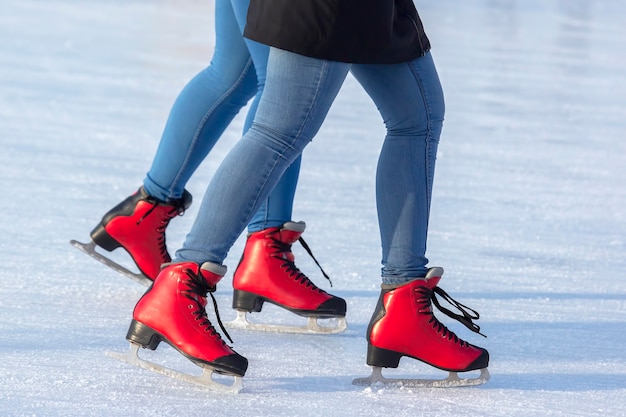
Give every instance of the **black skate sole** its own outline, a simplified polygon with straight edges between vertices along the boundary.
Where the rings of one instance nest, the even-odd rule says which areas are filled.
[[[310,310],[294,309],[262,296],[242,290],[235,289],[233,293],[233,300],[232,307],[236,310],[251,312],[261,312],[264,303],[267,302],[287,310],[297,315],[304,317],[309,317],[314,316],[320,319],[342,318],[346,315],[345,301],[337,298],[332,298],[328,301],[338,300],[342,301],[343,306],[339,308],[332,306],[325,308],[323,303],[317,310]],[[335,302],[336,304],[340,304],[340,302]]]
[[[100,247],[110,252],[122,246],[119,242],[112,237],[105,229],[104,225],[100,224],[89,234],[93,242]]]
[[[381,348],[374,346],[370,343],[368,343],[367,358],[367,364],[373,367],[390,368],[398,368],[401,357],[408,357],[419,361],[428,365],[444,371],[453,372],[467,372],[484,369],[488,367],[489,355],[487,351],[481,348],[483,354],[464,369],[456,369],[437,366],[417,357],[403,353]]]
[[[130,342],[151,350],[155,350],[161,342],[165,342],[186,358],[195,364],[201,367],[206,365],[214,369],[215,372],[225,375],[244,376],[248,366],[248,361],[245,357],[235,354],[219,358],[215,361],[206,361],[192,356],[181,350],[159,332],[144,324],[133,319],[125,338]]]

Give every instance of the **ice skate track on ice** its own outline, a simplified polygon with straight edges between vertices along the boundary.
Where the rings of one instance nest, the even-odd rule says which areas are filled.
[[[96,246],[95,242],[84,243],[74,240],[70,240],[70,244],[84,253],[88,255],[124,276],[147,287],[151,286],[152,281],[143,274],[133,272],[96,251]]]
[[[450,372],[447,378],[443,379],[417,379],[387,378],[383,376],[381,367],[373,367],[372,373],[369,377],[363,378],[357,378],[352,381],[353,385],[368,386],[402,387],[425,388],[445,388],[456,387],[475,386],[484,384],[489,380],[490,376],[487,368],[481,368],[479,377],[473,378],[460,378],[457,372]]]
[[[190,383],[206,387],[214,391],[233,394],[239,393],[243,388],[243,378],[238,375],[227,375],[233,377],[233,383],[229,385],[224,383],[219,382],[213,379],[213,374],[219,372],[208,366],[202,366],[203,373],[198,376],[171,369],[139,357],[138,352],[140,345],[131,342],[129,350],[123,353],[121,352],[107,351],[105,355],[119,360],[172,378],[181,380]]]
[[[314,316],[309,316],[306,325],[301,326],[297,326],[274,324],[254,323],[247,320],[247,311],[237,310],[237,317],[235,320],[225,323],[227,327],[237,329],[280,333],[301,334],[335,334],[340,333],[346,330],[347,326],[345,317],[341,317],[330,319],[335,324],[331,326],[322,325],[317,321],[321,318]]]

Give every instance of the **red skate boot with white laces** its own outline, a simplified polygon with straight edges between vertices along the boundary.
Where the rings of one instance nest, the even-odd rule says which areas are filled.
[[[355,379],[353,383],[357,385],[370,385],[375,384],[425,387],[438,386],[442,387],[479,385],[488,381],[489,375],[487,368],[490,354],[484,349],[473,345],[459,338],[438,321],[433,313],[432,304],[445,314],[459,321],[472,331],[480,334],[480,327],[471,321],[479,318],[478,313],[452,299],[447,293],[437,286],[443,273],[443,269],[439,267],[430,268],[425,278],[417,279],[397,286],[383,285],[378,303],[367,330],[368,349],[367,364],[374,368],[371,377]],[[400,360],[403,356],[413,358],[450,373],[448,378],[442,380],[388,379],[382,376],[382,368],[397,368]],[[456,314],[441,306],[435,295],[439,295],[450,304],[460,310],[461,314]],[[480,375],[476,378],[459,378],[457,373],[480,370]]]
[[[234,275],[233,282],[234,291],[233,306],[238,312],[238,318],[228,325],[232,327],[254,330],[294,333],[337,333],[345,330],[346,301],[341,298],[332,295],[315,286],[294,264],[294,256],[291,250],[292,243],[300,241],[305,249],[311,254],[310,250],[301,237],[305,227],[305,222],[287,222],[281,227],[269,228],[249,235],[241,260]],[[308,318],[307,326],[295,326],[271,324],[258,324],[247,321],[246,312],[260,312],[264,302],[270,302],[294,313]],[[334,319],[332,325],[321,325],[317,319]]]
[[[133,319],[126,337],[132,348],[125,354],[110,354],[121,360],[173,377],[221,391],[238,392],[243,386],[242,378],[247,370],[248,361],[227,345],[208,319],[205,308],[207,304],[207,294],[214,292],[217,284],[226,272],[226,267],[205,261],[202,265],[190,262],[165,265],[161,272],[150,288],[138,302],[133,313]],[[205,370],[202,376],[195,376],[170,369],[142,359],[137,355],[139,347],[155,350],[162,341],[166,342],[191,361]],[[234,377],[233,383],[229,385],[213,380],[213,372]],[[221,324],[215,300],[211,294],[215,308],[217,320],[228,339],[230,338]]]
[[[190,206],[192,197],[186,190],[182,199],[168,202],[162,202],[147,194],[142,185],[136,193],[130,196],[106,213],[101,222],[90,234],[92,241],[86,244],[72,240],[72,245],[85,252],[99,261],[128,277],[149,286],[159,273],[162,264],[170,262],[171,258],[167,250],[165,239],[165,230],[172,218],[182,214]],[[140,273],[135,273],[107,257],[95,251],[96,245],[110,252],[121,247],[129,254],[139,269]]]

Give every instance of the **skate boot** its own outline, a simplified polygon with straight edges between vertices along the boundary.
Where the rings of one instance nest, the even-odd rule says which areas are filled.
[[[151,287],[138,302],[133,313],[133,319],[126,337],[131,345],[131,350],[125,355],[119,355],[119,359],[174,377],[225,391],[239,391],[242,386],[242,377],[246,372],[248,364],[247,359],[235,352],[224,341],[208,319],[205,309],[207,302],[207,294],[213,292],[226,271],[224,266],[206,262],[200,266],[192,262],[185,262],[165,266]],[[204,374],[199,377],[172,370],[142,359],[136,354],[139,347],[155,350],[161,341],[166,342],[191,361],[204,369]],[[213,372],[232,376],[236,379],[232,385],[222,384],[212,379]],[[211,294],[216,311],[217,321],[221,325],[215,300]],[[225,335],[230,338],[224,330]]]
[[[411,386],[454,386],[477,385],[487,382],[489,376],[487,369],[489,358],[488,352],[461,339],[439,322],[433,313],[432,304],[445,314],[459,321],[471,330],[480,334],[480,328],[472,321],[480,317],[477,312],[455,301],[437,286],[443,273],[443,268],[430,268],[425,278],[413,280],[399,286],[383,285],[378,304],[368,327],[367,334],[368,345],[367,364],[373,367],[373,374],[368,378],[355,379],[353,383],[359,385],[369,385],[376,383]],[[400,360],[403,356],[414,358],[440,369],[451,372],[447,379],[439,380],[389,379],[382,377],[381,368],[397,368]],[[435,295],[438,295],[461,311],[461,314],[456,314],[441,306]],[[460,379],[456,373],[481,370],[481,375],[473,379]]]
[[[307,244],[302,241],[301,236],[305,228],[305,222],[287,222],[281,227],[269,228],[249,235],[242,257],[233,278],[234,295],[232,307],[238,311],[237,320],[228,324],[234,327],[255,330],[295,333],[337,333],[346,329],[345,319],[346,307],[345,300],[327,293],[316,286],[295,265],[291,245],[299,240],[310,254]],[[307,326],[288,326],[250,323],[246,320],[246,312],[260,312],[264,302],[270,302],[308,319]],[[334,325],[328,326],[319,324],[317,319],[333,319]]]
[[[108,266],[133,279],[148,285],[156,278],[162,264],[170,262],[171,258],[167,250],[165,239],[165,229],[172,218],[183,213],[191,203],[192,197],[186,190],[182,199],[169,202],[162,202],[148,195],[142,186],[136,193],[127,198],[108,212],[103,218],[101,222],[91,233],[92,242],[88,244],[72,241],[72,244]],[[110,252],[117,248],[122,247],[132,258],[141,273],[139,275],[120,265],[95,251],[96,245]]]

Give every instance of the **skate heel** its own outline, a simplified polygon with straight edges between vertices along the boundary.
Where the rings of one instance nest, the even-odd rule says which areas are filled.
[[[90,235],[92,239],[97,245],[110,252],[117,248],[121,246],[116,240],[111,237],[102,224],[100,224],[92,231]]]
[[[234,309],[239,310],[250,312],[260,312],[265,299],[255,294],[246,291],[240,290],[235,289],[233,296],[233,303],[232,305]]]
[[[162,339],[161,335],[152,329],[148,326],[133,319],[129,328],[126,338],[129,342],[137,344],[143,347],[151,350],[155,350],[161,341]]]
[[[367,364],[371,366],[389,368],[397,368],[400,360],[404,355],[398,352],[376,347],[368,343]]]

